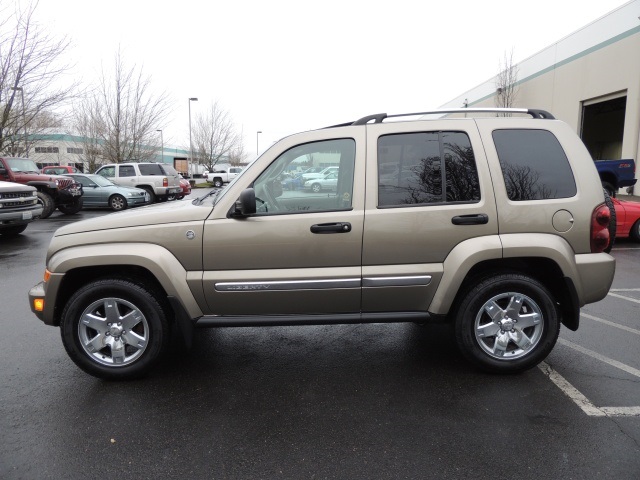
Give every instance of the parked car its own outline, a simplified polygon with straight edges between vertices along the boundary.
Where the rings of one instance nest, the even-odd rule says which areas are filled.
[[[423,112],[432,115],[487,113],[483,117],[436,118],[397,122],[410,115],[373,115],[333,128],[308,131],[285,137],[256,159],[233,183],[191,202],[173,202],[151,208],[71,223],[57,229],[48,248],[44,279],[28,292],[31,309],[45,324],[60,327],[63,345],[72,360],[86,372],[101,378],[122,379],[143,376],[167,352],[172,331],[179,331],[188,344],[198,328],[218,327],[399,322],[448,322],[462,356],[489,372],[515,373],[531,368],[545,359],[557,342],[561,324],[574,331],[580,327],[580,307],[606,298],[615,276],[615,258],[606,253],[612,240],[609,228],[611,212],[591,157],[572,127],[541,110],[511,109],[507,112],[532,118],[495,116],[506,111],[488,108]],[[335,195],[283,194],[282,175],[301,156],[321,158],[339,158],[340,181]],[[382,165],[401,173],[381,185]]]
[[[171,165],[163,163],[141,162],[135,163],[109,164],[101,167],[95,172],[118,185],[141,188],[145,190],[149,193],[152,203],[158,201],[174,200],[182,191],[179,181],[179,174]]]
[[[213,172],[206,175],[207,181],[208,183],[212,183],[215,187],[222,187],[226,183],[230,182],[242,171],[242,167],[222,167],[214,170]]]
[[[180,175],[180,185],[182,189],[182,192],[177,195],[175,199],[180,200],[182,199],[186,196],[191,194],[191,185],[189,181]]]
[[[622,159],[620,160],[596,160],[595,165],[601,179],[603,187],[611,197],[615,196],[618,189],[625,187],[631,187],[635,185],[637,181],[635,177],[636,165],[634,159]]]
[[[2,157],[0,161],[0,180],[34,186],[37,190],[38,201],[43,207],[41,218],[46,220],[56,208],[66,215],[78,214],[83,205],[83,196],[82,186],[69,177],[49,174],[41,174],[36,164],[29,158]]]
[[[616,238],[624,238],[629,237],[636,242],[640,242],[640,203],[628,201],[624,201],[614,198],[612,200],[615,207],[617,229],[616,234]]]
[[[56,166],[46,166],[42,168],[41,172],[42,174],[65,175],[71,173],[81,173],[77,168],[70,166],[64,166],[58,165]]]
[[[302,177],[305,181],[311,179],[324,177],[327,174],[334,171],[338,171],[339,167],[337,166],[331,166],[325,168],[318,172],[306,173],[302,173]]]
[[[29,223],[37,219],[41,216],[43,209],[42,205],[38,203],[37,188],[12,182],[0,181],[0,236],[7,237],[17,236],[25,230]]]
[[[150,194],[145,190],[140,188],[119,186],[107,179],[99,175],[93,174],[69,174],[67,175],[83,186],[84,196],[84,207],[99,208],[109,208],[115,211],[123,210],[127,208],[144,205],[150,203]]]
[[[326,174],[322,178],[317,178],[305,181],[304,186],[305,189],[310,189],[313,193],[318,193],[324,190],[336,191],[337,187],[338,177],[338,171],[336,170]]]

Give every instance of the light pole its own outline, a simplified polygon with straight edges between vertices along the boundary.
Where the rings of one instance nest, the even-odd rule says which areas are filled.
[[[161,140],[161,162],[164,163],[164,157],[163,138],[163,133],[162,129],[158,129],[157,132],[160,132]]]
[[[11,90],[18,91],[20,91],[21,97],[22,108],[22,112],[24,131],[25,153],[25,157],[28,158],[28,152],[27,131],[25,111],[24,94],[23,87],[11,87]]]
[[[194,101],[198,101],[198,98],[194,97],[188,99],[189,101],[189,124],[190,154],[191,176],[191,178],[195,178],[194,174],[195,174],[193,162],[193,148],[192,143],[191,122],[191,102]]]
[[[257,131],[256,140],[256,145],[257,155],[259,155],[259,134],[263,133],[261,132],[263,131]]]

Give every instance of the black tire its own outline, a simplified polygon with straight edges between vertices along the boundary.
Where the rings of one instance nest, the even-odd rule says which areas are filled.
[[[224,184],[221,178],[214,178],[212,183],[214,187],[221,188],[223,185]]]
[[[612,197],[615,197],[616,195],[616,190],[612,184],[608,182],[604,181],[602,181],[602,186],[605,191]]]
[[[455,336],[457,345],[464,357],[485,371],[496,373],[514,373],[523,371],[533,367],[545,359],[556,343],[560,328],[560,321],[556,303],[547,288],[536,280],[525,275],[513,273],[501,273],[484,279],[470,287],[464,296],[454,315]]]
[[[314,193],[318,193],[322,191],[322,186],[318,183],[314,183],[311,188]]]
[[[150,203],[155,203],[157,199],[157,198],[154,191],[151,187],[145,186],[146,187],[141,187],[148,193],[150,197]]]
[[[91,282],[72,295],[62,312],[60,328],[63,345],[71,358],[82,370],[96,377],[107,379],[126,379],[139,378],[147,373],[167,349],[170,336],[170,330],[166,313],[167,309],[162,300],[162,295],[141,282],[119,279],[103,279]],[[107,315],[106,308],[112,308]],[[133,311],[139,312],[134,316]]]
[[[1,229],[0,230],[0,235],[1,235],[5,237],[13,237],[17,236],[23,232],[27,227],[27,223],[22,225],[18,225]]]
[[[83,197],[79,197],[71,204],[67,204],[58,206],[58,208],[63,214],[68,215],[76,214],[82,209],[83,205]]]
[[[186,196],[182,195],[178,195],[176,198],[176,200],[181,200]]]
[[[52,214],[55,209],[55,204],[53,198],[48,193],[39,191],[38,190],[37,195],[39,204],[42,205],[43,209],[42,213],[40,217],[42,219],[48,218]]]
[[[604,250],[605,253],[610,253],[614,244],[617,231],[617,218],[614,204],[611,198],[606,189],[604,190],[605,202],[606,206],[609,208],[610,214],[610,220],[608,228],[610,239],[609,244]]]
[[[630,233],[630,238],[636,242],[640,242],[640,219],[638,219],[631,228]]]
[[[124,196],[117,194],[113,194],[109,199],[109,207],[114,211],[118,211],[125,210],[127,207],[127,202]]]

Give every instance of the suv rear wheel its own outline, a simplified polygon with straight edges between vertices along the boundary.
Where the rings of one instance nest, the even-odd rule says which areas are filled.
[[[169,336],[169,327],[165,310],[157,301],[153,290],[143,284],[117,279],[106,279],[92,282],[79,290],[71,297],[62,314],[61,321],[61,334],[63,343],[69,355],[78,366],[91,375],[107,379],[121,379],[136,378],[144,375],[167,348]]]
[[[555,345],[560,329],[559,315],[553,297],[543,285],[533,278],[521,274],[503,273],[484,279],[465,294],[455,315],[455,325],[456,341],[461,352],[466,358],[486,371],[501,373],[511,373],[526,370],[536,365],[546,357]]]

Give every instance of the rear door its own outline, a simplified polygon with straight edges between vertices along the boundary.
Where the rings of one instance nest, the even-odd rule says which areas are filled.
[[[368,151],[367,190],[363,248],[363,312],[408,311],[427,311],[444,271],[444,262],[454,249],[464,247],[469,239],[498,234],[498,225],[495,201],[486,158],[475,122],[470,119],[450,119],[450,120],[403,123],[375,124],[367,126],[367,147]]]

